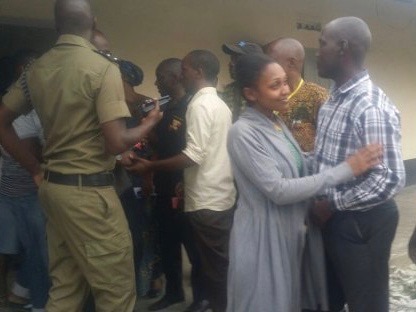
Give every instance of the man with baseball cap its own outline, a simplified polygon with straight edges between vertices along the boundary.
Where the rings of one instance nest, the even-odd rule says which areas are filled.
[[[234,67],[239,57],[243,55],[252,54],[264,54],[261,46],[255,43],[246,41],[240,41],[233,44],[223,44],[222,47],[223,52],[230,55],[229,69],[230,77],[234,80]],[[233,122],[237,120],[240,114],[244,110],[246,106],[246,102],[242,96],[236,83],[237,82],[233,81],[225,87],[223,92],[221,96],[224,101],[229,107],[232,112],[233,118]]]

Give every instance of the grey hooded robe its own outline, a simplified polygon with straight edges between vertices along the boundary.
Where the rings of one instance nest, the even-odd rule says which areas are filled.
[[[322,241],[319,230],[313,225],[309,225],[308,236],[308,243],[305,248],[305,236],[307,228],[305,224],[310,198],[318,194],[325,188],[350,180],[353,176],[350,167],[345,163],[325,172],[312,176],[307,176],[307,167],[303,158],[300,172],[287,140],[291,141],[300,154],[300,148],[286,127],[281,123],[282,131],[277,131],[272,121],[264,115],[249,106],[230,130],[228,140],[228,147],[235,179],[239,192],[239,196],[230,241],[230,259],[227,292],[228,301],[227,312],[300,312],[302,308],[316,309],[318,303],[324,311],[327,307],[327,301]],[[305,255],[304,272],[302,274],[302,260]]]

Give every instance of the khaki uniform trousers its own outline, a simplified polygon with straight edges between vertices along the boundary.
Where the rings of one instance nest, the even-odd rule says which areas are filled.
[[[49,254],[49,267],[52,284],[46,309],[47,312],[80,312],[91,289],[95,302],[97,312],[129,312],[133,311],[136,299],[135,278],[131,237],[123,210],[113,187],[90,187],[61,185],[44,181],[39,190],[39,196],[44,208],[47,219],[47,230]]]

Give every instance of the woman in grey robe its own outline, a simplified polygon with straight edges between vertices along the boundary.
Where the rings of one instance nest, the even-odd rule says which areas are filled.
[[[308,199],[320,193],[324,188],[342,183],[364,172],[377,162],[375,152],[363,151],[331,170],[312,176],[307,176],[307,166],[298,145],[282,121],[272,112],[286,109],[289,90],[283,69],[271,59],[265,56],[253,55],[242,57],[238,62],[236,68],[237,81],[249,106],[229,131],[228,148],[239,195],[230,241],[230,263],[228,272],[227,305],[227,312],[300,312],[302,308],[317,309],[320,303],[322,311],[327,309],[324,271],[323,250],[319,231],[313,228],[309,235],[310,247],[307,254],[312,258],[305,260],[305,280],[301,282],[301,271],[304,254],[307,215],[309,203]],[[301,284],[307,289],[301,290]]]

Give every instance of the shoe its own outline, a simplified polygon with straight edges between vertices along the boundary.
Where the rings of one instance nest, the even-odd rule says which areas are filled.
[[[150,305],[148,308],[149,311],[156,311],[164,309],[174,304],[185,301],[183,296],[181,297],[172,298],[165,295],[164,297]]]
[[[210,304],[207,300],[203,300],[199,302],[194,302],[183,311],[186,312],[204,312],[208,311],[211,307],[210,308]]]

